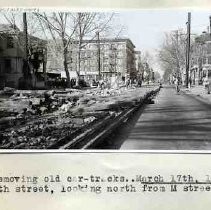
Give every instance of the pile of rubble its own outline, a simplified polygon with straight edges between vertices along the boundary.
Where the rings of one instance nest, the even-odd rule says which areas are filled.
[[[0,148],[10,148],[19,149],[26,148],[31,149],[46,148],[55,143],[55,142],[96,121],[102,120],[105,115],[110,114],[117,113],[133,105],[147,93],[157,88],[158,87],[147,87],[145,88],[127,89],[123,88],[119,89],[89,89],[85,90],[67,89],[63,91],[54,90],[50,91],[41,91],[29,90],[25,91],[21,90],[13,90],[11,89],[1,93],[0,110]]]
[[[45,148],[55,143],[55,141],[59,140],[65,137],[86,124],[94,121],[96,118],[92,116],[83,118],[78,118],[74,117],[74,118],[66,114],[62,116],[60,115],[50,116],[46,117],[46,116],[41,119],[35,120],[31,122],[26,123],[25,125],[21,126],[14,127],[1,134],[0,138],[1,140],[1,148],[15,148],[13,149],[23,148],[27,149],[28,148],[34,149],[41,148],[39,149]]]

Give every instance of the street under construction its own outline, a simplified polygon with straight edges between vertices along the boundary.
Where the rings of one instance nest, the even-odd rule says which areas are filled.
[[[71,89],[64,91],[23,91],[8,89],[1,92],[4,97],[1,100],[2,107],[0,123],[1,127],[1,140],[0,149],[56,149],[60,148],[65,149],[71,149],[92,148],[114,131],[125,119],[130,117],[138,108],[142,106],[159,91],[159,86],[154,85],[140,88],[136,88],[107,90],[95,89],[81,90]]]

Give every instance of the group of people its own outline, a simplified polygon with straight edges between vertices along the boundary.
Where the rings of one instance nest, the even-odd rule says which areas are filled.
[[[208,94],[210,94],[210,92],[211,86],[210,88],[211,84],[211,83],[207,77],[206,76],[203,80],[203,84]],[[179,93],[180,89],[180,85],[182,84],[182,81],[180,77],[178,76],[176,77],[175,78],[174,83],[175,85],[176,93]],[[189,82],[189,83],[191,87],[191,79]]]

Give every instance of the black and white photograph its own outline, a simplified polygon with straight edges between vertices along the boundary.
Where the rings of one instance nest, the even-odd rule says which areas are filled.
[[[109,11],[78,11],[39,9],[30,11],[1,9],[0,14],[0,149],[77,149],[134,150],[211,150],[211,11],[203,10],[156,9]]]

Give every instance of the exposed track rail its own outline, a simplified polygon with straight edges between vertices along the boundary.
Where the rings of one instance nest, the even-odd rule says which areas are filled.
[[[49,148],[49,149],[53,149],[57,148],[62,149],[90,149],[95,148],[95,146],[101,143],[116,129],[122,124],[122,122],[129,118],[139,109],[145,104],[149,103],[155,95],[159,92],[160,88],[159,88],[154,91],[147,93],[144,97],[137,100],[135,104],[129,108],[126,109],[116,114],[109,115],[87,126],[86,129],[81,130],[74,134],[71,134],[71,136],[67,136],[66,138],[61,140],[57,142],[57,144],[50,147]]]

